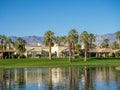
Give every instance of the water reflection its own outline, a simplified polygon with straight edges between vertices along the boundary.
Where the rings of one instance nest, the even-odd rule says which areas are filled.
[[[84,67],[64,67],[60,68],[59,67],[55,68],[30,68],[18,69],[0,70],[0,90],[19,90],[17,89],[24,90],[119,90],[120,86],[120,72],[115,70],[114,67],[96,67],[92,68]]]

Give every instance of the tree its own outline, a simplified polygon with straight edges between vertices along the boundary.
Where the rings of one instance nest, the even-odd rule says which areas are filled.
[[[111,48],[114,49],[119,49],[119,44],[115,41],[111,43]]]
[[[74,56],[75,44],[79,43],[78,42],[78,33],[75,29],[71,29],[68,34],[67,40],[68,44],[69,52],[69,62],[71,62],[71,59],[72,51],[73,49],[73,54]]]
[[[53,32],[50,30],[48,31],[44,34],[44,44],[47,46],[49,46],[49,59],[51,60],[52,59],[51,54],[51,48],[53,40],[55,36],[54,37],[54,32]]]
[[[102,48],[109,48],[109,39],[104,39],[100,46]]]
[[[75,49],[75,50],[80,51],[81,47],[81,45],[80,44],[76,44]]]
[[[64,46],[67,42],[67,36],[58,36],[54,38],[54,43],[57,44],[59,45],[57,46]]]
[[[7,42],[9,49],[9,59],[10,57],[10,53],[12,40],[13,39],[9,38],[8,37]]]
[[[80,36],[80,41],[83,42],[83,47],[85,48],[83,48],[85,52],[84,55],[84,60],[86,63],[87,53],[87,52],[89,48],[89,43],[90,39],[89,41],[89,35],[87,31],[83,31]]]
[[[89,39],[90,49],[94,48],[93,42],[95,42],[95,38],[94,34],[90,33],[89,35]]]
[[[19,39],[18,37],[16,41],[15,42],[15,48],[19,56],[20,59],[20,56],[22,56],[26,49],[25,50],[26,41],[19,37]]]
[[[62,36],[61,39],[61,45],[65,46],[63,45],[67,44],[67,36]]]
[[[54,43],[57,44],[59,45],[57,46],[61,46],[62,39],[62,35],[61,37],[59,36],[58,36],[54,38]]]
[[[120,50],[115,52],[115,56],[116,58],[120,58]]]
[[[5,35],[0,35],[1,42],[2,48],[2,60],[3,58],[3,53],[5,49],[6,45],[6,39],[7,39]]]
[[[76,54],[78,54],[80,57],[81,52],[80,54],[81,46],[80,44],[76,44],[75,49],[77,51]]]
[[[119,50],[120,48],[120,31],[117,31],[116,34],[116,38],[118,39],[119,45]]]

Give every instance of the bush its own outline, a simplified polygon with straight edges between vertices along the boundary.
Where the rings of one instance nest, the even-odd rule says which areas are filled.
[[[27,57],[30,58],[32,57],[32,54],[28,54]]]
[[[26,58],[26,56],[24,55],[20,55],[20,58]]]
[[[41,54],[37,54],[36,56],[40,58],[41,56]]]
[[[13,55],[12,58],[18,58],[19,55],[17,54],[15,55]]]
[[[109,53],[109,57],[115,57],[115,53],[111,53],[110,55]]]

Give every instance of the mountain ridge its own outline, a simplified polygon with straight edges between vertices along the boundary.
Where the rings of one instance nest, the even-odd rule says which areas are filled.
[[[101,44],[104,39],[109,39],[110,43],[114,41],[117,41],[116,36],[116,34],[114,33],[106,33],[108,34],[98,35],[100,34],[95,34],[95,36],[96,38],[94,43],[98,46]],[[26,36],[20,37],[23,39],[27,42],[28,45],[36,45],[44,43],[43,42],[43,36],[29,35],[31,36]],[[19,37],[15,36],[8,36],[14,41],[12,42],[17,41],[15,40]]]

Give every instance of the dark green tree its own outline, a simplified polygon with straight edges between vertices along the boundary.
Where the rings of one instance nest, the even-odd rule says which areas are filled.
[[[51,30],[47,31],[44,35],[44,44],[49,47],[49,59],[51,60],[52,59],[51,52],[51,48],[54,38],[55,38],[54,33],[55,32],[53,32]]]
[[[0,35],[0,37],[2,49],[1,52],[2,50],[2,60],[3,58],[3,54],[6,48],[6,43],[7,37],[4,35]]]
[[[120,31],[117,31],[116,34],[116,38],[118,39],[119,45],[119,50],[120,48]]]
[[[119,44],[115,41],[111,43],[111,47],[114,51],[114,49],[119,49]]]
[[[19,39],[18,37],[14,44],[15,46],[15,50],[16,48],[17,53],[19,56],[18,58],[20,58],[20,56],[22,56],[25,51],[26,51],[25,46],[26,45],[26,41],[19,37]]]
[[[83,48],[85,52],[84,55],[84,60],[86,63],[88,48],[89,50],[89,41],[90,41],[88,32],[87,31],[83,31],[80,36],[80,40],[83,44]]]
[[[73,49],[73,54],[74,56],[75,44],[79,43],[78,42],[78,33],[75,29],[71,29],[68,34],[67,40],[68,44],[69,52],[69,62],[71,62],[72,51]]]
[[[102,48],[109,48],[109,39],[104,39],[100,46]]]
[[[93,41],[94,43],[95,41],[95,35],[91,33],[89,35],[89,45],[90,47],[88,48],[93,49],[94,47]]]
[[[12,42],[13,43],[11,38],[9,38],[8,37],[7,42],[9,49],[9,59],[10,57],[10,50],[12,49],[11,46]]]

